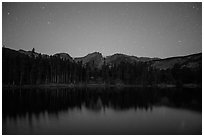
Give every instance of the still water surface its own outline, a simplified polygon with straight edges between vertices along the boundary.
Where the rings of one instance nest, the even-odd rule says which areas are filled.
[[[113,88],[62,88],[56,89],[3,89],[2,97],[3,99],[3,123],[2,128],[3,134],[82,134],[159,134],[201,134],[202,126],[202,115],[201,111],[202,107],[202,96],[201,89],[177,89],[173,88],[169,89],[141,88],[125,88],[121,89]]]

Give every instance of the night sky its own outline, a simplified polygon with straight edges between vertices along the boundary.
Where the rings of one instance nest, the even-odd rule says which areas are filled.
[[[100,52],[105,56],[117,53],[121,53],[130,55],[152,57],[158,57],[163,58],[181,55],[186,55],[201,52],[202,50],[202,3],[140,3],[134,2],[136,3],[2,3],[2,27],[3,35],[2,42],[6,47],[18,50],[20,49],[29,50],[33,48],[38,52],[52,55],[56,53],[63,52],[70,54],[73,57],[80,57],[96,51]]]

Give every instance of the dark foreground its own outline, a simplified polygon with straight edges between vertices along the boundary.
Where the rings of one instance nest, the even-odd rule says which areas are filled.
[[[94,87],[92,88],[3,88],[2,98],[3,100],[3,110],[2,128],[3,134],[46,134],[50,135],[57,134],[100,134],[133,134],[137,135],[154,134],[163,134],[167,135],[172,134],[202,134],[202,88],[142,88],[129,87],[123,88],[108,87],[110,88],[101,87],[99,88]]]

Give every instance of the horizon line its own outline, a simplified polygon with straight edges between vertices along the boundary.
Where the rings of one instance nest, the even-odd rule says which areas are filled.
[[[192,53],[184,55],[180,55],[165,57],[164,58],[158,57],[141,56],[131,55],[117,52],[106,56],[104,56],[102,52],[96,51],[91,52],[86,54],[87,55],[74,57],[69,54],[70,53],[64,52],[57,52],[53,54],[48,54],[34,51],[36,52],[34,53],[38,53],[43,55],[54,56],[56,54],[64,53],[67,54],[74,59],[77,58],[81,58],[86,56],[90,54],[97,53],[99,53],[103,56],[101,57],[105,57],[105,58],[109,56],[114,56],[112,55],[120,54],[124,55],[137,57],[140,58],[144,57],[149,58],[153,58],[164,59],[176,57],[182,57],[196,54],[200,54],[201,53],[202,55],[202,51],[194,53]],[[8,47],[4,45],[3,44],[2,48],[6,48],[18,51],[21,50],[25,51],[29,52],[27,51],[33,51],[31,50],[17,49],[15,49]],[[34,49],[36,50],[35,47]]]

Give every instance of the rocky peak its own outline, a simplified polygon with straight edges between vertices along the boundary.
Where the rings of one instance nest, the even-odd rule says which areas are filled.
[[[57,53],[53,55],[56,56],[57,56],[64,60],[68,60],[72,62],[73,60],[73,59],[69,54],[65,53]]]

